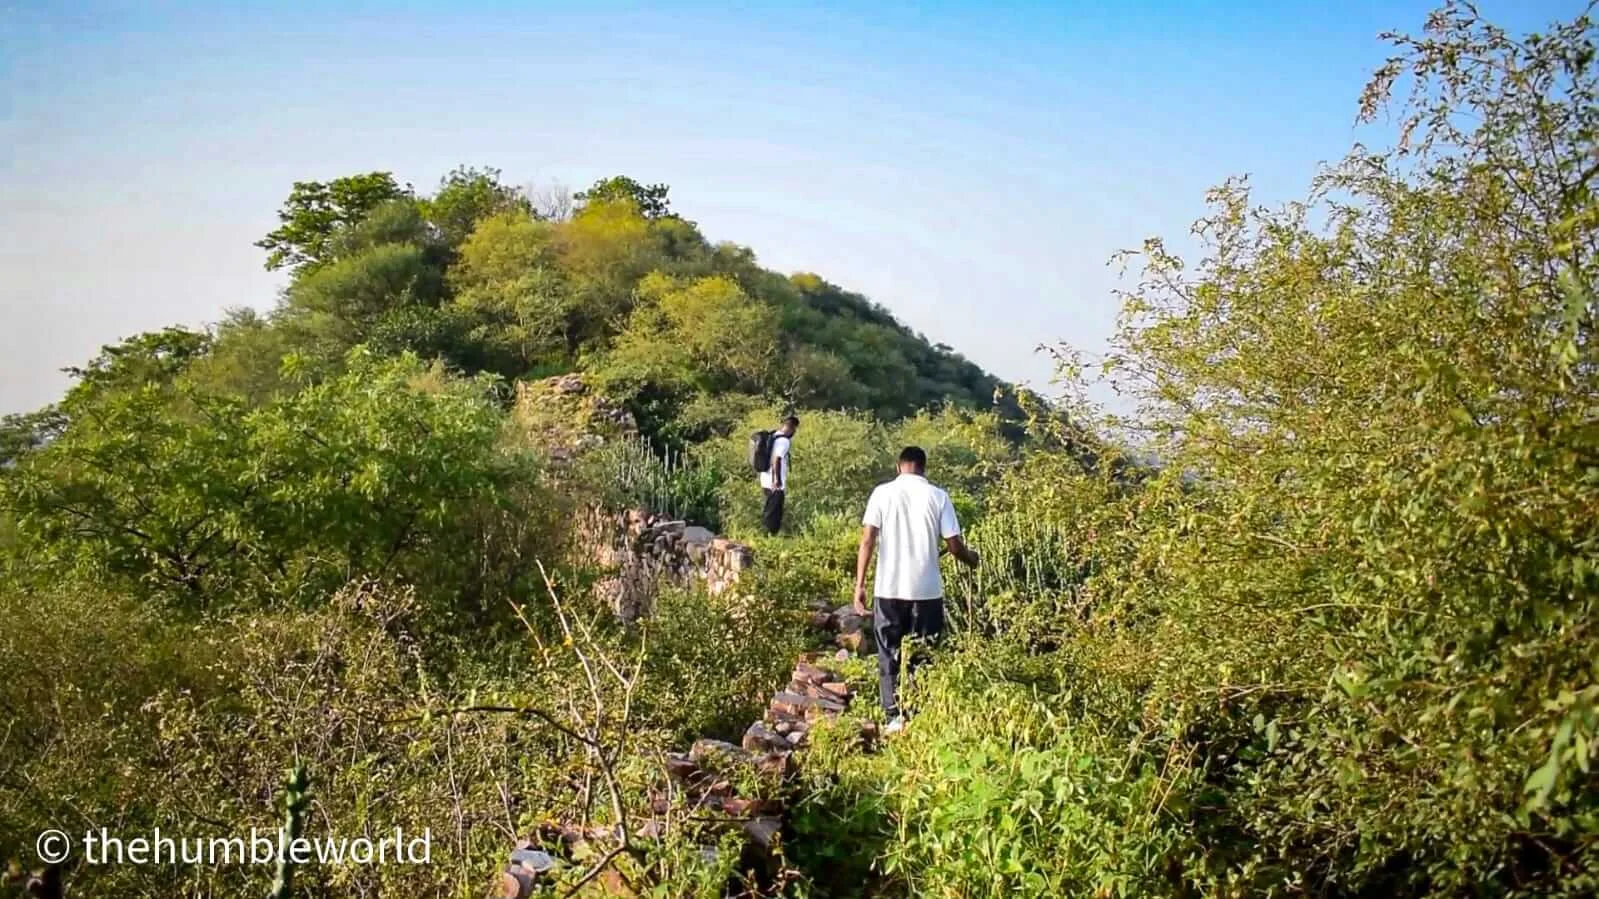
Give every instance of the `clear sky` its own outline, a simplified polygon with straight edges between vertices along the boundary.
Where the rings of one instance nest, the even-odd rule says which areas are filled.
[[[264,271],[255,240],[270,229],[291,182],[385,169],[425,190],[455,164],[497,166],[508,180],[584,186],[612,173],[671,185],[673,206],[712,238],[751,246],[768,268],[812,271],[884,304],[909,325],[1004,377],[1046,386],[1050,366],[1033,349],[1042,341],[1100,348],[1116,316],[1107,256],[1152,234],[1180,236],[1202,208],[1203,189],[1228,175],[1248,173],[1265,201],[1300,195],[1317,163],[1338,158],[1359,135],[1352,123],[1359,90],[1387,50],[1375,37],[1386,28],[1419,31],[1430,2],[1264,2],[936,3],[564,4],[460,2],[326,4],[0,3],[0,412],[24,411],[55,399],[67,383],[57,369],[87,360],[102,344],[167,324],[204,325],[229,306],[271,307],[282,278]],[[1581,0],[1482,0],[1484,14],[1511,29],[1535,28],[1580,11]]]

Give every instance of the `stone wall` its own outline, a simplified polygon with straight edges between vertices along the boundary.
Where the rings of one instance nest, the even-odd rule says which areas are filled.
[[[519,431],[528,445],[543,450],[552,462],[559,464],[571,461],[584,451],[603,444],[608,440],[637,433],[636,422],[627,410],[606,398],[588,384],[580,374],[572,373],[530,382],[518,382],[516,399],[511,416],[512,426]]]
[[[625,622],[650,614],[661,582],[688,589],[701,584],[714,596],[732,590],[754,562],[753,548],[680,520],[670,520],[637,508],[616,512],[591,507],[579,523],[578,544],[594,563],[617,572],[596,584],[597,592]]]
[[[650,614],[662,582],[687,589],[702,584],[712,595],[729,591],[754,561],[750,546],[723,538],[702,527],[661,517],[640,509],[611,511],[595,506],[578,515],[573,549],[588,560],[615,573],[597,583],[596,592],[626,622]],[[613,440],[637,435],[637,425],[630,412],[607,398],[577,372],[520,384],[511,420],[527,445],[542,451],[551,463],[551,476],[560,479],[562,471],[586,452]]]

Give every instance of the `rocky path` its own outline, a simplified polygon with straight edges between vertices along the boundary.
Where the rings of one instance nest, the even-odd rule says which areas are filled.
[[[739,871],[770,883],[781,878],[779,854],[787,797],[812,731],[820,722],[837,718],[851,708],[855,693],[836,668],[838,662],[870,649],[870,627],[846,605],[833,610],[824,604],[814,610],[810,623],[833,648],[804,653],[797,660],[788,682],[774,693],[763,716],[749,725],[739,745],[712,739],[698,739],[684,752],[667,754],[665,787],[652,791],[647,802],[653,816],[633,828],[636,841],[664,840],[676,822],[693,821],[705,825],[695,832],[713,840],[736,830],[741,844]],[[647,892],[645,886],[631,884],[607,861],[624,851],[614,830],[549,824],[519,842],[499,876],[494,895],[508,899],[526,899],[553,882],[561,869],[583,864],[592,872],[587,885],[600,895],[635,896]],[[859,736],[864,749],[870,750],[878,739],[875,725],[862,721]],[[701,853],[723,852],[716,844],[701,845]]]

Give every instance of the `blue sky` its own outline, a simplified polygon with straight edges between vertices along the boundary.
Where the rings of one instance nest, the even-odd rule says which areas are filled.
[[[507,180],[582,186],[611,173],[671,184],[674,207],[713,238],[751,246],[769,268],[814,271],[887,306],[905,322],[1002,376],[1044,386],[1050,373],[1039,342],[1100,348],[1114,323],[1116,277],[1106,257],[1153,234],[1180,236],[1201,209],[1204,189],[1231,174],[1249,174],[1263,201],[1299,196],[1318,162],[1337,159],[1360,134],[1353,126],[1356,96],[1387,49],[1375,36],[1385,29],[1419,30],[1431,3],[1202,2],[839,4],[658,5],[463,3],[301,4],[7,4],[0,7],[0,316],[0,412],[21,411],[55,399],[66,383],[58,368],[86,360],[102,344],[169,323],[205,324],[230,305],[271,306],[280,283],[252,242],[270,229],[291,183],[384,168],[425,190],[457,163],[499,167]],[[1484,14],[1513,30],[1578,13],[1581,2],[1483,0]]]

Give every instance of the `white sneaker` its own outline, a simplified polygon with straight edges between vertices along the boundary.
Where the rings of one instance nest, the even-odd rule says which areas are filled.
[[[906,727],[906,718],[902,715],[897,716],[884,727],[883,734],[889,735],[901,732]]]

